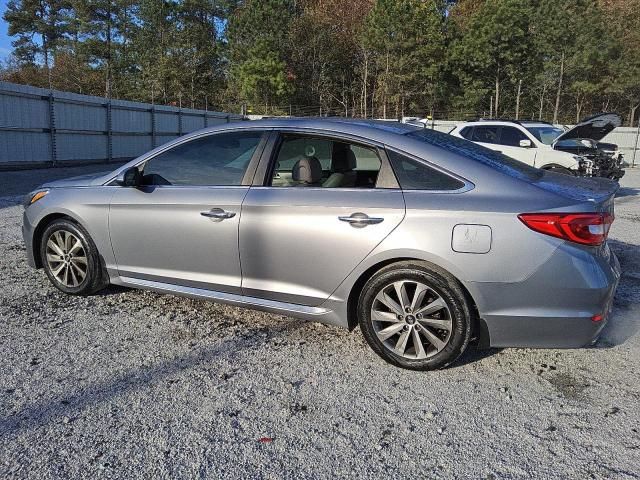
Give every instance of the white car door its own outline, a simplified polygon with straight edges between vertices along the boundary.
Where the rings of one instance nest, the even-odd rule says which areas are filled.
[[[475,125],[470,135],[465,138],[486,147],[500,152],[522,162],[535,167],[536,154],[537,149],[531,139],[531,147],[520,147],[520,140],[529,139],[515,127],[496,125]]]
[[[533,141],[517,128],[510,126],[500,126],[498,145],[495,145],[495,149],[498,149],[506,155],[532,166],[536,166],[536,155],[538,150]],[[529,142],[529,146],[521,146],[521,141]]]

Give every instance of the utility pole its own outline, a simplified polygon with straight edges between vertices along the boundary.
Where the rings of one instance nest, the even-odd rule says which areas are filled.
[[[520,79],[518,84],[517,97],[516,102],[516,106],[515,119],[519,121],[520,101],[521,93],[522,79]]]
[[[636,156],[637,154],[640,136],[640,117],[638,120],[638,124],[635,141],[635,145],[633,154],[632,163],[632,167],[635,167]]]

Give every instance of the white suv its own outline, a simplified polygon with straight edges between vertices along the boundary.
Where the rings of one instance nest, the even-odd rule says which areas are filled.
[[[493,120],[479,120],[458,125],[448,133],[454,136],[461,137],[497,151],[530,165],[544,169],[573,174],[591,175],[592,162],[580,156],[554,149],[554,144],[566,132],[550,123],[527,121]]]

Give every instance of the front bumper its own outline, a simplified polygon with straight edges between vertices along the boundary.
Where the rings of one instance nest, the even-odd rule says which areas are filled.
[[[545,264],[528,278],[520,282],[506,284],[478,283],[472,285],[480,315],[487,327],[488,344],[492,347],[577,348],[594,344],[610,317],[614,296],[620,277],[620,265],[614,253],[605,244],[597,255],[581,247],[565,244],[559,248]],[[602,321],[592,321],[593,315],[602,315]]]
[[[34,228],[30,222],[29,218],[25,209],[23,216],[22,233],[24,242],[26,249],[27,263],[33,268],[37,268],[33,247]]]

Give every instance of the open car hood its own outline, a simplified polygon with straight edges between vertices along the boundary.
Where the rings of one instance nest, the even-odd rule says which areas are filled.
[[[615,113],[602,113],[594,115],[583,120],[575,126],[557,137],[554,143],[555,145],[560,141],[571,139],[591,139],[598,142],[614,129],[622,124],[622,120],[621,116]]]

